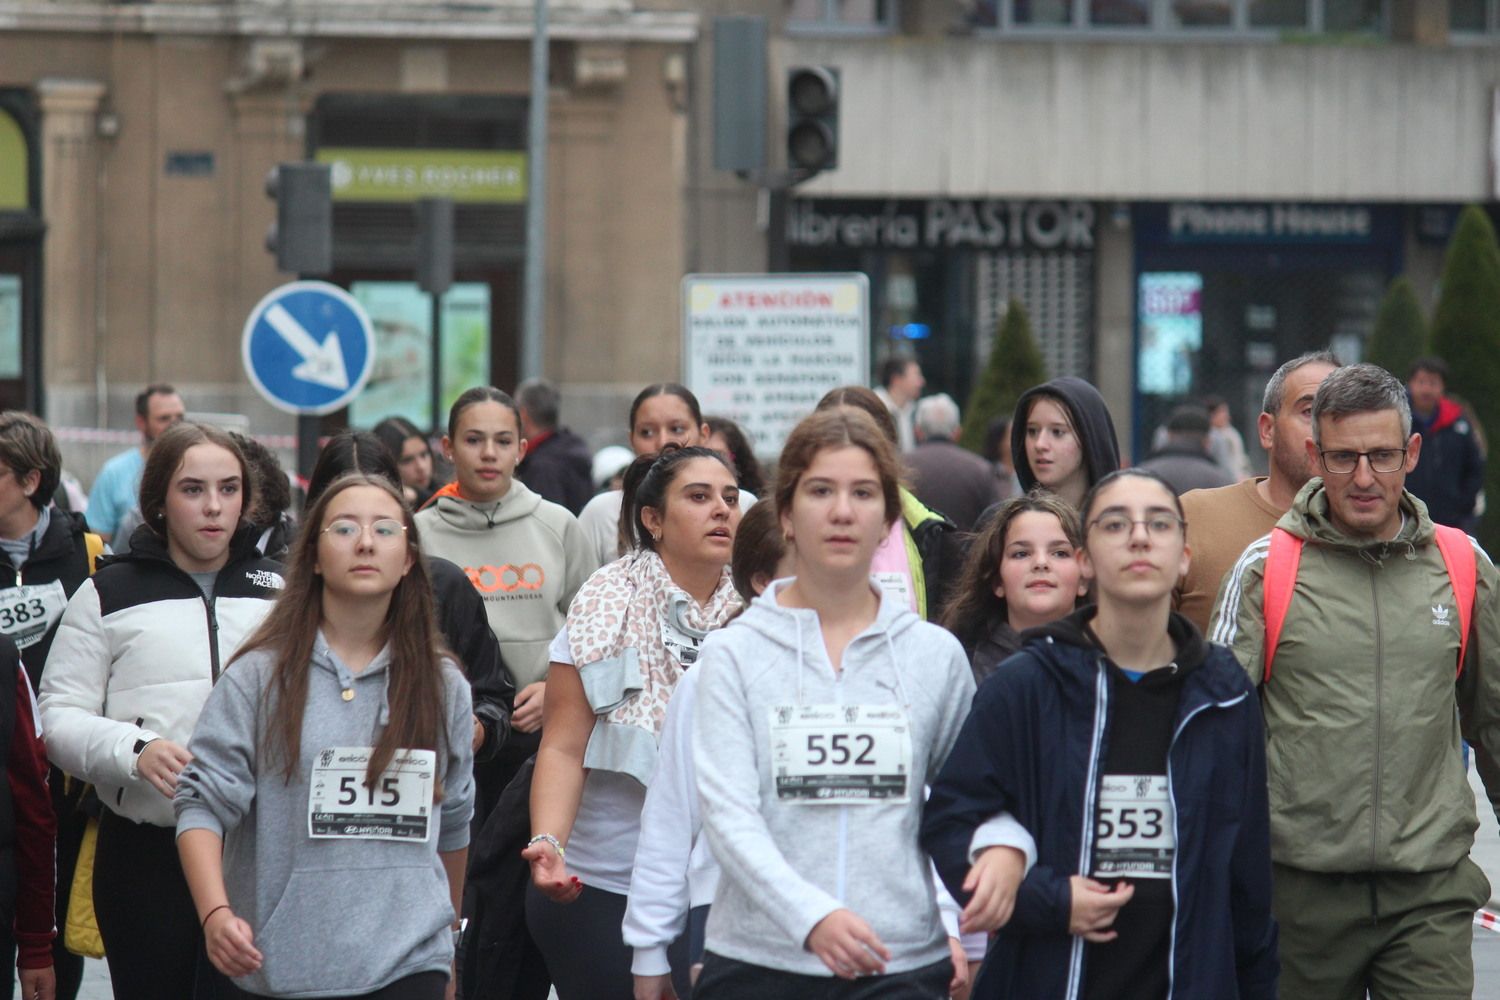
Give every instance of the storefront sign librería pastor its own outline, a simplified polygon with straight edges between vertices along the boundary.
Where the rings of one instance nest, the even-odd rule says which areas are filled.
[[[729,417],[746,429],[758,454],[775,454],[792,428],[808,413],[828,390],[842,385],[867,383],[869,375],[868,348],[869,339],[868,280],[864,274],[690,275],[682,280],[684,381],[700,399],[706,412]]]
[[[788,220],[788,239],[792,246],[817,248],[876,249],[977,249],[1086,250],[1094,247],[1095,205],[1081,201],[1037,201],[966,199],[893,200],[801,199],[793,201]]]

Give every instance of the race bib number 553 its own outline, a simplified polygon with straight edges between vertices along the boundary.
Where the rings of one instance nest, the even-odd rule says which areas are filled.
[[[435,784],[436,751],[398,749],[378,779],[370,785],[365,784],[367,766],[374,747],[331,747],[318,752],[310,778],[308,822],[310,837],[324,838],[426,841],[429,829]]]
[[[1171,878],[1175,848],[1174,812],[1166,775],[1107,775],[1102,779],[1097,811],[1095,857],[1095,877]]]
[[[771,768],[778,799],[805,804],[864,802],[907,802],[912,744],[905,710],[899,705],[805,705],[773,707],[770,711]]]

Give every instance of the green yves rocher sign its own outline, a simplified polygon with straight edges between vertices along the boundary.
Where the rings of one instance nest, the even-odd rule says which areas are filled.
[[[410,202],[425,198],[445,197],[459,203],[524,204],[526,192],[526,155],[522,152],[471,150],[325,148],[318,150],[315,160],[330,165],[334,201],[369,202]]]

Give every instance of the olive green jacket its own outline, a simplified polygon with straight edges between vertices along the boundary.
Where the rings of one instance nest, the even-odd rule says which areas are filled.
[[[1266,725],[1273,860],[1280,864],[1317,872],[1420,872],[1447,869],[1469,854],[1478,823],[1460,752],[1460,734],[1470,741],[1492,805],[1500,815],[1500,576],[1476,542],[1477,589],[1464,675],[1454,686],[1460,635],[1454,593],[1424,504],[1408,492],[1402,498],[1403,525],[1394,540],[1352,539],[1333,525],[1320,478],[1303,487],[1278,526],[1305,540],[1299,570],[1268,682],[1264,677],[1263,573],[1270,535],[1251,544],[1222,583],[1208,636],[1228,645],[1259,687]]]

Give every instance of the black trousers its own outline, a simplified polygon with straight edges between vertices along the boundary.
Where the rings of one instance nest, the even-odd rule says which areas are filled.
[[[168,997],[201,1000],[217,1000],[226,994],[227,982],[208,962],[199,923],[176,850],[174,829],[136,823],[119,817],[106,809],[101,818],[95,862],[93,889],[95,911],[106,954],[115,1000],[161,1000]]]
[[[907,972],[865,977],[853,980],[798,974],[745,963],[708,952],[693,1000],[763,1000],[774,997],[778,1000],[947,1000],[953,969],[949,959]]]
[[[326,1000],[443,1000],[448,980],[447,973],[425,972],[402,978],[374,992],[346,997],[326,998]],[[227,996],[229,1000],[256,1000],[260,996],[239,989],[231,984]]]
[[[622,925],[626,907],[626,896],[587,886],[576,901],[566,904],[555,903],[528,882],[526,900],[527,927],[544,958],[559,1000],[633,1000],[632,949],[623,942]],[[686,932],[667,949],[678,997],[689,997],[687,952],[688,936]]]

